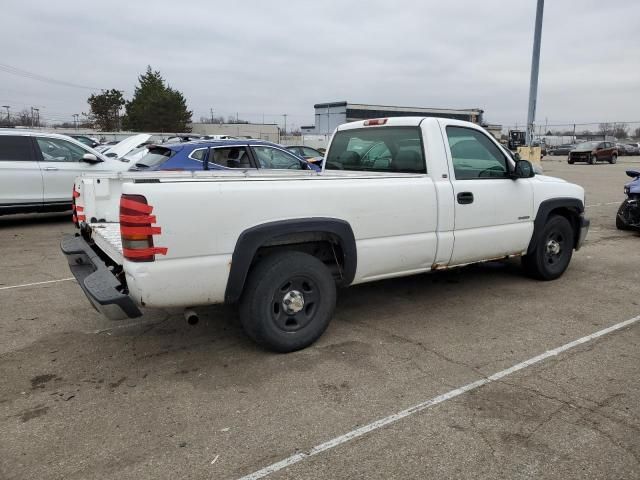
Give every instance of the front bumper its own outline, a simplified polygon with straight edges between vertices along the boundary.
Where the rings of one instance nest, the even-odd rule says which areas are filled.
[[[579,236],[576,245],[575,249],[576,251],[580,249],[587,235],[589,228],[590,224],[590,220],[581,215],[580,217],[579,232]]]
[[[82,236],[67,235],[62,238],[60,248],[67,258],[71,272],[95,309],[111,320],[120,320],[126,318],[135,318],[141,316],[141,312],[132,299],[126,294],[122,292],[122,285],[108,268],[105,263]]]

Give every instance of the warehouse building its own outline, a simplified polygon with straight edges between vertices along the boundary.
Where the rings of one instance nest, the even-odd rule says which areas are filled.
[[[281,138],[280,127],[276,124],[261,124],[245,123],[223,124],[201,123],[191,123],[191,128],[193,133],[204,135],[226,135],[243,138],[251,138],[264,140],[272,142],[279,143]]]
[[[315,104],[315,125],[301,127],[302,134],[319,135],[330,135],[338,125],[353,121],[376,118],[410,116],[442,117],[470,121],[478,124],[482,123],[483,110],[477,108],[469,109],[454,109],[407,107],[376,105],[358,104],[343,101],[337,102]]]

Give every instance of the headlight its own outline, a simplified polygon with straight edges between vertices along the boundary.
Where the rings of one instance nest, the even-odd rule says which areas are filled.
[[[625,186],[623,190],[625,195],[628,195],[630,192],[630,188],[631,187]]]

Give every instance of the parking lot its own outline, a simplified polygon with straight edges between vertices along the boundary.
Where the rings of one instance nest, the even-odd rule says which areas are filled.
[[[189,327],[180,312],[149,312],[140,322],[115,323],[103,319],[93,310],[69,272],[58,245],[62,235],[75,230],[67,215],[0,216],[0,477],[8,479],[169,478],[255,478],[269,474],[273,478],[640,478],[640,235],[615,229],[615,214],[621,200],[626,168],[640,168],[640,157],[621,157],[616,165],[567,165],[565,157],[550,157],[543,162],[544,172],[585,186],[591,228],[584,248],[576,253],[565,276],[553,282],[537,282],[524,277],[517,261],[501,262],[357,286],[340,292],[334,321],[319,342],[302,351],[281,356],[258,349],[243,333],[233,307],[200,308],[201,323]]]

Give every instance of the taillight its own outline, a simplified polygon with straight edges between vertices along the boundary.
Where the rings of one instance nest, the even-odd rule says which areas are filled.
[[[153,236],[161,233],[161,227],[157,226],[152,226],[156,221],[156,217],[152,215],[153,207],[147,204],[146,198],[141,195],[134,195],[122,194],[120,202],[120,230],[122,242],[123,256],[128,260],[136,262],[145,262],[154,261],[156,254],[166,255],[167,251],[167,247],[154,247]]]
[[[84,213],[84,207],[77,204],[76,199],[81,195],[76,189],[75,183],[72,190],[72,220],[75,225],[79,228],[79,221],[85,221],[86,217]]]
[[[389,118],[381,118],[377,119],[373,119],[367,120],[364,122],[364,126],[372,126],[383,125],[387,123],[388,119]]]

